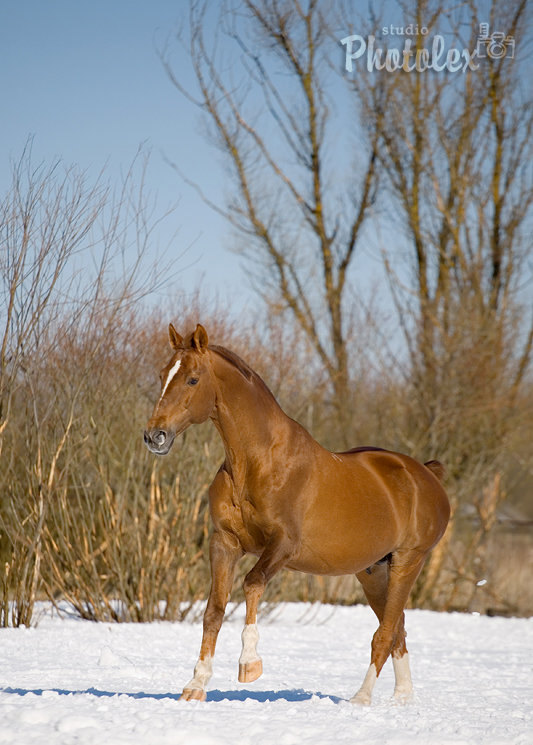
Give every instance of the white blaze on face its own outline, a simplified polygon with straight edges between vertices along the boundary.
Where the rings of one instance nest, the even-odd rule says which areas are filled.
[[[181,365],[181,361],[179,358],[174,364],[170,370],[167,376],[159,401],[161,401],[170,383],[177,373]]]

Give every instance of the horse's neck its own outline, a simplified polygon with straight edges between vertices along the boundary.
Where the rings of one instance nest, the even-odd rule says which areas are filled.
[[[274,440],[284,436],[294,422],[285,414],[268,389],[256,375],[249,380],[230,362],[217,356],[213,366],[218,387],[216,408],[213,420],[222,438],[226,453],[226,458],[236,475],[249,467],[251,460],[257,461],[263,451],[270,451]]]

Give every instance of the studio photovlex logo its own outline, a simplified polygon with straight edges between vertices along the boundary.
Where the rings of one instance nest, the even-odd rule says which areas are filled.
[[[384,70],[391,72],[401,70],[407,72],[424,72],[428,70],[456,72],[476,71],[479,67],[479,60],[484,58],[501,59],[505,57],[514,58],[515,48],[515,38],[500,31],[495,31],[489,34],[489,23],[481,23],[475,49],[471,51],[465,48],[446,47],[445,38],[439,34],[427,39],[429,32],[428,27],[411,24],[404,26],[384,26],[381,30],[380,38],[392,36],[404,37],[403,48],[391,47],[384,49],[376,44],[376,36],[371,34],[366,38],[357,34],[344,37],[339,41],[345,48],[345,68],[348,73],[354,70],[354,61],[366,55],[366,67],[367,71]],[[424,36],[424,45],[414,44],[412,37]]]

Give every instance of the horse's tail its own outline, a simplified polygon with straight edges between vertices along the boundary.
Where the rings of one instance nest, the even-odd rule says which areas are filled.
[[[437,460],[431,460],[423,464],[436,476],[439,481],[443,480],[446,474],[446,470],[443,464]]]

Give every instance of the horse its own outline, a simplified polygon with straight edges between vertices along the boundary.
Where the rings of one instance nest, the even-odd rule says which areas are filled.
[[[243,583],[246,607],[238,680],[244,683],[254,682],[263,672],[262,660],[258,653],[257,609],[268,581],[283,568],[308,573],[333,576],[355,574],[379,623],[371,644],[371,661],[362,685],[350,701],[369,706],[374,685],[387,659],[391,655],[395,677],[394,698],[402,702],[411,699],[413,688],[405,639],[404,610],[411,590],[429,553],[445,533],[451,509],[441,482],[445,468],[436,460],[423,464],[406,455],[374,447],[362,447],[334,454],[316,442],[304,427],[284,413],[264,381],[245,361],[224,347],[209,344],[206,330],[200,324],[184,339],[170,323],[168,333],[173,356],[161,372],[161,393],[144,432],[144,442],[153,454],[166,456],[176,438],[191,425],[211,419],[222,438],[226,457],[209,488],[209,508],[213,526],[209,548],[212,583],[204,615],[201,648],[192,678],[184,687],[181,700],[205,700],[218,636],[233,583],[237,563],[246,553],[258,557]]]

